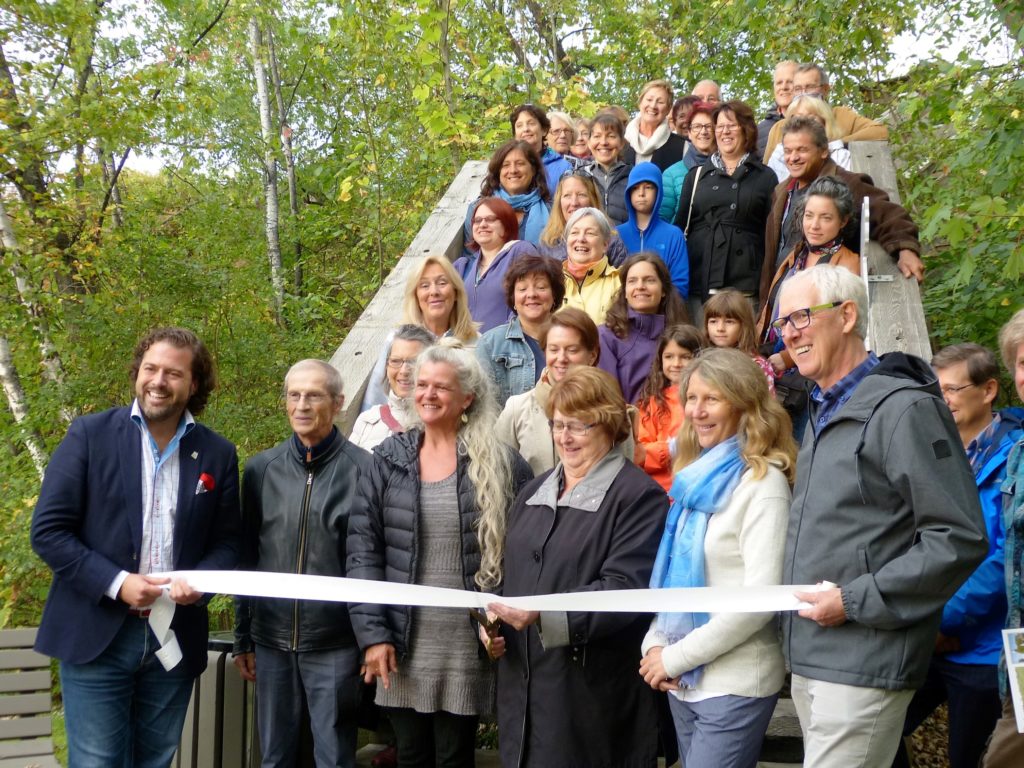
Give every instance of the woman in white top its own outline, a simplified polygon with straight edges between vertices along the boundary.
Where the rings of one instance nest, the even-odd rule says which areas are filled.
[[[851,170],[851,153],[844,143],[842,133],[836,122],[831,107],[821,98],[804,94],[795,97],[786,112],[786,118],[801,115],[813,117],[822,123],[829,141],[830,158],[840,167],[846,170]],[[772,152],[767,164],[776,174],[780,182],[789,178],[789,171],[785,163],[781,141]]]
[[[396,328],[386,355],[386,369],[383,383],[387,391],[387,402],[373,406],[358,415],[349,438],[351,442],[368,451],[393,434],[405,431],[414,420],[415,412],[411,402],[414,383],[413,372],[417,358],[422,350],[434,344],[436,338],[422,326],[404,323]]]
[[[769,393],[764,374],[748,355],[729,347],[705,350],[686,370],[678,390],[683,394],[685,420],[677,438],[676,477],[668,494],[673,500],[650,582],[653,588],[780,584],[796,451],[787,414]],[[641,675],[653,689],[667,691],[683,765],[725,768],[754,768],[784,677],[783,660],[772,613],[661,614],[656,616],[642,646]]]

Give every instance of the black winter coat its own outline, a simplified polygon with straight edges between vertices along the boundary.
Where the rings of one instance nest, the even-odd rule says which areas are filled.
[[[751,154],[732,177],[708,163],[701,166],[689,229],[686,237],[690,263],[690,294],[706,301],[709,289],[733,288],[757,294],[765,255],[765,230],[772,203],[772,195],[778,182],[775,173]],[[685,229],[697,168],[692,168],[685,178],[680,196],[680,203],[675,222],[681,229]]]
[[[242,480],[243,552],[240,565],[243,569],[337,577],[344,575],[346,535],[350,515],[362,514],[362,500],[357,487],[358,478],[369,470],[371,459],[367,453],[336,432],[334,441],[308,464],[293,436],[274,447],[258,454],[247,461]],[[235,653],[253,651],[255,642],[278,649],[298,651],[328,650],[356,644],[346,604],[337,602],[259,598],[237,598],[236,605]]]
[[[391,436],[374,448],[372,464],[360,479],[360,493],[365,501],[349,521],[347,571],[349,577],[408,584],[414,583],[417,558],[420,483],[418,456],[423,434],[419,428]],[[349,612],[360,648],[364,650],[372,645],[387,643],[393,644],[400,659],[408,652],[412,610],[410,606],[366,604],[349,604]],[[457,464],[457,490],[461,532],[462,569],[465,589],[476,590],[474,578],[479,568],[481,557],[475,526],[478,515],[474,489],[468,477],[468,457],[459,454]],[[517,452],[508,447],[512,462],[513,496],[532,476],[532,470]],[[466,620],[468,630],[474,632],[468,614]]]
[[[654,767],[657,759],[658,729],[657,695],[639,676],[640,647],[652,617],[641,613],[568,613],[568,645],[559,645],[548,636],[545,648],[536,624],[521,632],[503,626],[508,651],[498,664],[498,698],[499,748],[503,767],[564,768]],[[556,511],[542,503],[529,503],[552,471],[528,483],[510,512],[506,542],[504,596],[647,588],[668,508],[667,495],[649,476],[629,461],[624,460],[602,499],[589,491],[573,501],[586,509],[560,505]]]
[[[654,163],[663,173],[671,166],[683,159],[686,149],[686,140],[677,134],[671,133],[665,143],[652,154],[650,162]],[[622,160],[631,166],[636,165],[636,150],[627,143],[622,152]]]

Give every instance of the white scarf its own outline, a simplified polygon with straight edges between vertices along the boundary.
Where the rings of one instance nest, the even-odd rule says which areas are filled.
[[[670,131],[667,119],[661,123],[650,137],[646,137],[641,134],[639,129],[640,117],[636,116],[627,126],[625,130],[625,139],[634,149],[636,153],[636,163],[649,162],[655,151],[665,144],[670,135]]]

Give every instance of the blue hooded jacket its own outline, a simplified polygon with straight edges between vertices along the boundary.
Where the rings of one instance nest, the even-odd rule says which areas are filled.
[[[625,199],[629,219],[616,227],[630,255],[642,252],[653,252],[659,255],[668,268],[672,282],[683,299],[687,299],[689,287],[689,259],[684,235],[678,227],[659,218],[659,209],[662,198],[662,173],[654,163],[647,162],[636,165],[629,174]],[[657,192],[650,219],[645,230],[641,231],[637,223],[636,213],[631,200],[632,189],[641,182],[649,182],[655,185]]]

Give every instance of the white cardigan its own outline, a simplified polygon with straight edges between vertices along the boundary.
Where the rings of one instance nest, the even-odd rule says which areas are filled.
[[[784,677],[784,665],[774,613],[711,613],[709,622],[672,645],[667,645],[667,637],[658,631],[656,618],[642,643],[643,655],[652,647],[663,646],[662,658],[667,674],[673,678],[700,665],[704,667],[695,690],[699,693],[728,694],[747,697],[766,697],[780,690]],[[791,490],[782,471],[772,465],[761,480],[753,480],[750,470],[744,473],[727,506],[709,519],[705,541],[706,586],[774,585],[781,583],[786,532],[791,500]]]

